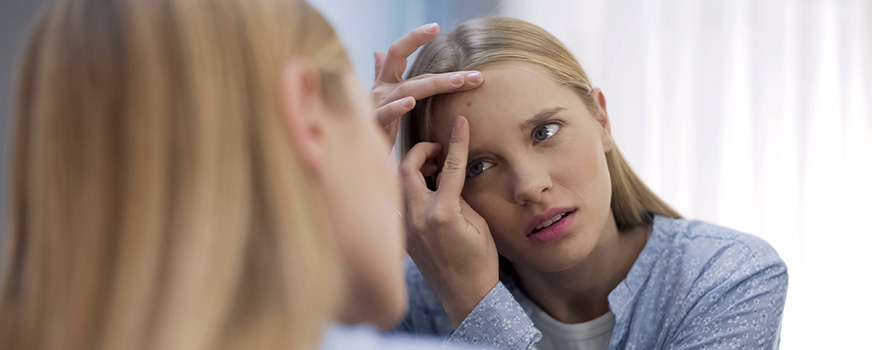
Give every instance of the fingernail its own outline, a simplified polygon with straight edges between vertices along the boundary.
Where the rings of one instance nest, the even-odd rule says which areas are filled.
[[[466,75],[468,81],[473,84],[477,84],[481,82],[481,76],[480,72],[473,72]]]
[[[423,26],[423,30],[428,33],[432,33],[435,32],[438,27],[438,24],[436,23],[431,23]]]
[[[462,78],[461,74],[456,74],[449,76],[449,79],[448,79],[451,84],[458,84],[462,82]]]
[[[413,107],[414,102],[414,98],[412,97],[407,97],[403,99],[401,103],[403,108],[409,108]]]

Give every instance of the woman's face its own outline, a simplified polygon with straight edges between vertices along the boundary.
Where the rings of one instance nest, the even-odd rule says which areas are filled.
[[[505,62],[481,70],[487,81],[477,89],[445,96],[435,106],[435,125],[438,142],[447,146],[451,128],[450,123],[456,115],[464,115],[470,122],[470,145],[466,180],[462,196],[487,222],[499,252],[516,266],[541,271],[561,271],[581,263],[597,245],[605,224],[612,219],[610,208],[611,189],[605,154],[613,146],[603,101],[597,113],[593,116],[573,89],[557,84],[544,69],[532,64],[519,62]]]
[[[334,110],[330,117],[332,131],[324,135],[330,145],[323,153],[324,168],[323,172],[327,184],[328,220],[337,238],[347,282],[345,303],[342,307],[341,321],[349,323],[372,323],[382,328],[392,327],[402,316],[405,310],[407,297],[403,272],[404,252],[404,235],[400,216],[401,200],[399,185],[390,157],[390,150],[385,136],[377,127],[372,106],[361,84],[354,75],[349,73],[345,80],[349,105],[343,108]]]

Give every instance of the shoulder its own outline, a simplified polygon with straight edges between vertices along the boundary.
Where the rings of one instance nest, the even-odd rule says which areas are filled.
[[[683,291],[687,302],[696,303],[702,298],[710,299],[733,295],[738,298],[767,293],[785,294],[787,286],[787,267],[773,247],[759,237],[700,221],[680,220],[657,217],[655,223],[651,238],[661,250],[652,272],[653,276],[663,281],[671,281],[676,291]]]
[[[683,344],[692,348],[714,346],[728,342],[756,347],[765,344],[778,344],[778,335],[788,284],[787,267],[772,246],[760,238],[734,230],[699,221],[679,220],[657,217],[649,244],[658,248],[651,272],[656,299],[664,309],[664,324],[669,326],[668,337],[670,344]],[[670,296],[664,302],[663,295]]]
[[[664,256],[671,256],[677,258],[688,267],[698,267],[701,271],[720,267],[727,269],[734,267],[743,266],[750,268],[763,268],[775,265],[786,267],[774,248],[761,238],[731,229],[700,221],[656,217],[652,233],[652,239],[658,240]],[[720,262],[725,265],[712,265],[713,262]]]

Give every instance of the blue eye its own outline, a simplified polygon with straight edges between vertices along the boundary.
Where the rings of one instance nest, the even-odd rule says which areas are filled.
[[[540,126],[533,130],[532,136],[534,143],[537,143],[545,140],[553,136],[557,133],[560,128],[560,125],[556,123],[549,123]]]
[[[482,174],[486,170],[492,167],[494,164],[490,162],[478,160],[468,165],[467,170],[467,178],[473,178],[478,176]]]

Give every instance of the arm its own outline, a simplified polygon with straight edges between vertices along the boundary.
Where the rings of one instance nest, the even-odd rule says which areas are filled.
[[[772,249],[768,247],[760,254],[750,254],[740,261],[721,261],[711,266],[732,266],[732,272],[720,280],[724,281],[707,288],[706,292],[693,300],[693,305],[666,346],[667,349],[707,349],[736,348],[777,349],[780,341],[780,329],[788,282],[787,267]],[[700,278],[702,284],[716,279],[710,278]]]
[[[508,345],[510,349],[527,348],[540,337],[521,307],[498,280],[498,262],[496,249],[486,223],[460,196],[465,178],[469,128],[466,118],[457,116],[444,165],[435,193],[427,189],[423,177],[433,175],[435,169],[425,164],[428,159],[437,158],[444,145],[422,142],[411,149],[399,169],[404,198],[407,229],[407,251],[417,264],[412,277],[407,273],[409,288],[409,313],[397,328],[402,331],[448,336],[446,344]],[[407,58],[419,47],[435,37],[439,29],[438,25],[427,25],[411,32],[396,42],[386,54],[376,52],[376,82],[370,95],[377,106],[376,115],[391,141],[395,140],[398,117],[414,108],[414,100],[437,94],[474,89],[482,84],[482,76],[476,71],[430,74],[402,80]],[[500,329],[491,328],[501,320],[519,321],[511,324],[503,322]]]
[[[490,292],[463,321],[457,329],[453,331],[445,342],[449,344],[469,344],[492,347],[496,349],[520,349],[536,350],[535,343],[541,339],[541,333],[534,326],[531,320],[504,285],[500,282]]]
[[[443,338],[446,345],[467,345],[486,346],[498,349],[535,349],[534,345],[542,336],[506,287],[500,282],[492,289],[458,326],[454,330],[438,298],[428,285],[415,264],[408,260],[406,270],[409,289],[409,309],[404,319],[395,330],[399,332],[433,335]]]

